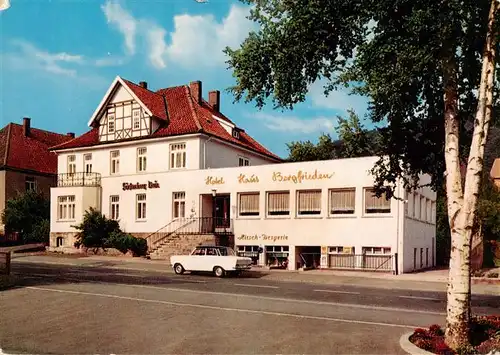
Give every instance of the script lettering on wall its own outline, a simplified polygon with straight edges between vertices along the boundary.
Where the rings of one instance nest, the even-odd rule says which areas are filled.
[[[160,188],[160,185],[157,180],[153,181],[149,181],[146,183],[123,183],[122,186],[123,191],[130,190],[145,190],[149,189]]]
[[[289,174],[287,175],[280,172],[274,172],[273,175],[272,180],[278,182],[284,182],[291,181],[294,183],[301,183],[305,180],[319,180],[330,179],[333,177],[333,173],[320,173],[316,170],[312,173],[305,172],[300,170],[295,174]]]
[[[236,238],[237,240],[256,241],[270,241],[274,242],[282,240],[287,241],[285,240],[289,240],[287,235],[274,235],[276,236],[263,234],[257,235],[259,234],[252,235],[248,235],[242,234]]]
[[[253,174],[249,176],[245,174],[240,174],[238,177],[238,182],[241,183],[258,183],[259,181],[259,177],[254,174]]]
[[[224,179],[223,177],[219,177],[207,176],[205,180],[206,185],[220,185],[225,183]]]

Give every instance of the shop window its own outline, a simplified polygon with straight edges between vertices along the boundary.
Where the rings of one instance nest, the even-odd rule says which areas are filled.
[[[266,260],[267,266],[274,268],[281,268],[286,269],[288,266],[289,246],[266,246]]]
[[[147,155],[147,149],[146,147],[142,147],[137,149],[137,171],[140,172],[144,172],[146,171]]]
[[[333,247],[329,247],[329,249],[328,253],[331,254],[355,254],[355,248],[353,247],[335,246]]]
[[[259,203],[260,195],[257,191],[257,193],[239,193],[239,216],[259,216]]]
[[[70,221],[75,219],[75,212],[76,206],[75,201],[75,197],[74,195],[70,195],[68,196],[59,196],[58,199],[58,210],[57,219],[61,221],[65,221],[66,220]]]
[[[174,192],[173,195],[173,218],[184,218],[185,216],[185,192]]]
[[[110,196],[110,213],[111,219],[116,220],[120,219],[119,218],[120,213],[119,208],[119,196],[117,195],[112,195],[114,196]]]
[[[113,174],[118,174],[120,170],[120,151],[116,150],[110,152],[110,157],[111,161],[110,168],[110,173]]]
[[[384,255],[391,254],[391,248],[389,247],[364,247],[362,248],[362,252],[363,254],[372,255]]]
[[[136,219],[139,220],[145,220],[146,218],[146,194],[137,194],[136,197]]]
[[[376,197],[374,194],[374,188],[365,188],[365,213],[369,214],[378,213],[390,213],[391,211],[390,207],[391,201],[386,199],[386,195],[382,193],[381,197]]]
[[[355,188],[348,188],[344,189],[331,189],[329,192],[329,196],[330,214],[334,215],[337,214],[354,214],[355,210]]]
[[[25,179],[25,190],[28,191],[35,191],[36,189],[36,182],[35,177],[31,176],[27,176]]]
[[[297,211],[298,215],[319,215],[321,212],[321,190],[304,190],[302,191],[298,191],[298,199]]]
[[[237,255],[243,257],[248,257],[252,259],[252,264],[256,265],[258,264],[259,256],[259,246],[255,245],[252,246],[248,245],[241,245],[237,246]]]
[[[176,169],[185,168],[186,166],[186,143],[176,143],[170,145],[170,168],[172,169]]]
[[[270,216],[284,216],[289,215],[290,211],[290,195],[289,191],[283,191],[281,192],[268,192],[267,214]]]

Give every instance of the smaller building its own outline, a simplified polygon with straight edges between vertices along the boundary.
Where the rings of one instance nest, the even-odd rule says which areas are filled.
[[[15,197],[19,193],[29,190],[40,190],[48,199],[50,196],[50,187],[54,186],[56,182],[57,166],[57,155],[49,151],[49,147],[66,142],[74,138],[74,133],[60,134],[31,127],[31,119],[27,117],[23,119],[23,125],[11,123],[0,129],[0,214],[2,213],[8,200]],[[4,234],[4,226],[0,223],[0,233]]]

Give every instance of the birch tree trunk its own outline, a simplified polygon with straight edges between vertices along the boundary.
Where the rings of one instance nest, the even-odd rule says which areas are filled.
[[[458,101],[456,91],[456,65],[453,59],[448,64],[448,69],[445,73],[445,157],[447,174],[446,178],[448,201],[448,209],[451,234],[451,245],[449,278],[447,294],[447,323],[445,335],[446,343],[454,350],[469,344],[470,297],[471,293],[470,260],[472,236],[483,167],[484,148],[487,138],[491,116],[495,59],[495,47],[496,35],[494,31],[494,20],[500,4],[500,0],[492,0],[488,21],[488,30],[482,58],[483,62],[480,85],[478,96],[478,104],[466,173],[465,184],[463,191],[460,182],[459,148],[458,141],[459,122],[456,114]]]

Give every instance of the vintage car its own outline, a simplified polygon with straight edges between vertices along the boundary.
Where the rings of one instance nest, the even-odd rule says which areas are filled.
[[[218,277],[222,277],[228,274],[234,274],[239,275],[243,270],[247,270],[251,268],[252,261],[251,258],[237,256],[232,248],[220,246],[198,246],[188,255],[174,255],[170,257],[170,262],[176,274],[182,274],[186,271],[193,272],[213,272]]]

